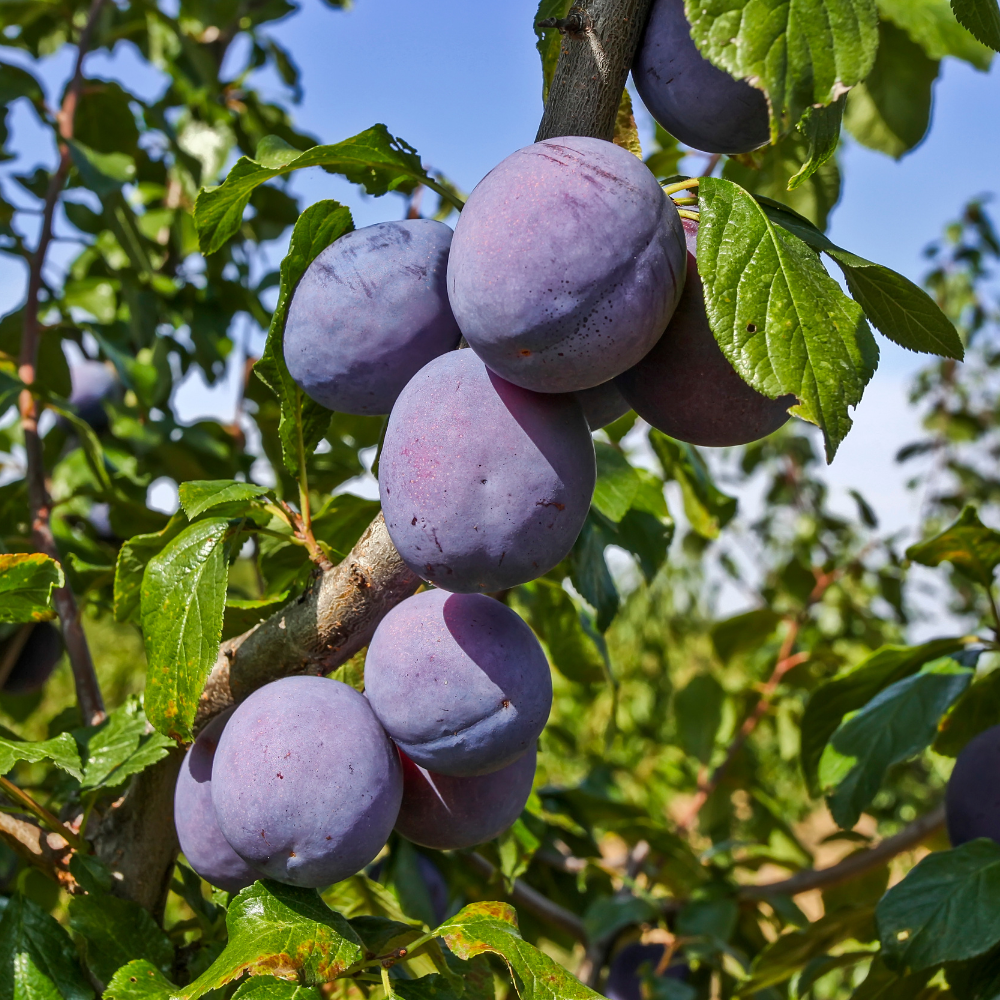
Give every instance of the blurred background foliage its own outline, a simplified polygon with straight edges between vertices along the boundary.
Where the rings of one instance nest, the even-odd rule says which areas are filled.
[[[396,839],[370,873],[380,884],[351,879],[326,897],[346,912],[403,913],[429,924],[469,900],[493,898],[519,878],[584,921],[591,949],[529,909],[520,910],[523,933],[594,984],[611,952],[638,938],[675,944],[688,976],[646,984],[671,1000],[743,995],[845,997],[869,975],[868,997],[879,985],[872,906],[917,857],[909,853],[845,886],[760,901],[737,888],[827,863],[899,829],[940,802],[951,761],[929,750],[892,766],[855,830],[840,830],[802,772],[802,717],[816,688],[887,644],[906,644],[926,602],[947,603],[956,636],[992,625],[987,594],[957,573],[914,576],[898,539],[882,531],[860,488],[851,519],[830,511],[816,434],[796,421],[757,445],[709,455],[642,427],[630,414],[596,435],[600,480],[591,515],[571,558],[545,578],[502,596],[536,629],[554,666],[555,703],[541,746],[536,793],[513,831],[479,853],[500,871],[492,881],[460,855],[435,855]],[[248,330],[267,327],[278,280],[276,258],[302,206],[282,179],[257,188],[240,232],[212,257],[201,257],[190,215],[196,193],[270,134],[303,151],[318,140],[295,129],[293,110],[302,86],[294,59],[267,31],[297,8],[286,0],[182,0],[180,6],[125,0],[101,7],[93,49],[132,48],[168,81],[153,101],[100,78],[86,78],[77,116],[70,183],[56,215],[56,238],[79,249],[66,266],[44,271],[40,384],[53,398],[68,397],[97,433],[104,476],[95,474],[93,446],[49,412],[43,425],[56,541],[77,596],[108,705],[115,708],[143,689],[144,655],[138,628],[112,619],[113,568],[123,540],[166,527],[170,517],[147,503],[155,483],[245,477],[295,499],[298,488],[280,462],[277,401],[252,373]],[[987,524],[1000,524],[1000,311],[995,280],[1000,248],[987,201],[973,201],[928,252],[926,286],[963,333],[968,360],[929,363],[913,382],[911,401],[923,415],[924,434],[895,458],[921,464],[910,485],[922,495],[921,536],[941,531],[970,502]],[[929,124],[929,85],[944,54],[982,63],[986,50],[955,34],[923,46],[886,14],[883,58],[919,61],[920,88],[901,106],[891,66],[850,97],[846,123],[858,140],[896,157],[919,142]],[[308,467],[317,536],[336,557],[348,552],[379,506],[354,492],[375,458],[383,420],[336,415]],[[53,58],[76,39],[88,7],[70,0],[11,0],[0,8],[5,53],[0,68],[5,105],[23,100],[53,130],[56,114],[27,66]],[[233,554],[225,635],[252,624],[257,602],[294,600],[312,569],[301,547],[267,537]],[[785,187],[805,156],[798,134],[761,153],[708,165],[753,190],[786,201],[822,225],[839,196],[836,160],[794,194]],[[43,168],[25,176],[0,123],[0,250],[28,261],[49,176]],[[0,692],[1,723],[25,739],[44,739],[80,726],[65,660],[43,687],[29,693]],[[209,894],[180,869],[166,917],[180,981],[207,966],[224,933],[198,901]],[[13,408],[0,423],[0,552],[30,550],[22,439]],[[235,352],[244,374],[235,422],[187,421],[174,404],[175,387],[195,367],[212,386]],[[0,893],[19,891],[66,921],[66,897],[0,845]],[[60,778],[42,765],[19,765],[18,783],[58,809]],[[660,178],[676,174],[683,150],[661,129],[646,158]],[[24,315],[18,310],[0,319],[0,366],[16,364]],[[272,68],[286,85],[285,101],[267,102],[253,87],[253,73]],[[427,193],[386,203],[386,217],[437,210]],[[738,588],[745,611],[727,618],[719,609],[723,587]],[[361,684],[361,656],[337,674]],[[245,60],[221,75],[237,39]],[[783,934],[783,958],[768,949]],[[916,996],[927,980],[897,994]]]

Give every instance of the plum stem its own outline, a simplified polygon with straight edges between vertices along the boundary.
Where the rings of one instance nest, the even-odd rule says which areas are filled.
[[[39,316],[44,266],[48,249],[52,242],[55,211],[72,165],[69,142],[73,136],[75,115],[83,84],[83,65],[104,0],[92,0],[86,23],[79,36],[74,73],[56,117],[59,159],[46,190],[41,226],[35,252],[31,255],[18,368],[18,374],[25,387],[20,393],[19,406],[27,464],[27,482],[32,538],[36,550],[58,561],[59,557],[50,523],[51,503],[47,488],[42,439],[37,427],[42,407],[31,388],[36,380],[41,329]],[[88,643],[81,624],[76,598],[68,582],[53,592],[53,600],[61,622],[64,642],[70,661],[81,714],[88,724],[95,725],[106,719],[104,704]]]
[[[693,206],[698,204],[698,197],[688,197],[686,198],[679,198],[673,199],[675,206],[682,206],[689,205]]]
[[[537,27],[544,28],[555,28],[562,34],[568,34],[572,36],[578,36],[587,31],[591,26],[585,11],[581,8],[574,5],[567,14],[566,18],[556,18],[552,17],[543,19],[537,22]]]
[[[386,1000],[389,1000],[393,995],[389,977],[388,967],[383,964],[381,968],[381,978]]]
[[[683,190],[693,189],[698,187],[700,183],[699,178],[690,178],[688,179],[663,186],[662,190],[668,196]]]
[[[678,210],[678,214],[681,218],[699,222],[700,220],[700,216],[698,212],[682,208]]]

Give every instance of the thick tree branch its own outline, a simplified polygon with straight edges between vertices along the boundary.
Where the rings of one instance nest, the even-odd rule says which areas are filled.
[[[71,166],[70,151],[65,141],[59,141],[59,165],[50,180],[46,194],[38,243],[30,264],[19,364],[19,376],[26,386],[31,386],[36,378],[40,333],[39,310],[45,260],[53,235],[54,212]],[[37,550],[57,561],[59,557],[50,525],[51,508],[46,483],[42,440],[38,431],[39,403],[28,388],[20,396],[19,405],[27,464],[27,483],[33,542]],[[75,598],[68,584],[54,591],[53,600],[61,622],[63,637],[72,668],[81,715],[91,724],[97,724],[105,718],[104,706],[88,644],[82,628]],[[60,140],[72,139],[76,111],[83,80],[83,65],[104,0],[93,0],[86,24],[79,39],[75,70],[57,117]]]
[[[915,820],[897,834],[885,839],[872,848],[853,854],[837,864],[825,869],[801,871],[787,879],[778,882],[755,886],[745,886],[740,891],[741,898],[757,899],[783,895],[789,896],[815,889],[826,889],[858,877],[885,864],[897,855],[913,849],[943,828],[945,823],[945,807],[941,805]]]
[[[653,0],[583,0],[571,9],[573,22],[565,32],[558,62],[535,141],[570,135],[587,136],[611,141],[614,134],[616,117],[628,74]]]

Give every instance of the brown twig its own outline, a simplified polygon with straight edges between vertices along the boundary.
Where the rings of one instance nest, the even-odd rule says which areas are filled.
[[[577,915],[553,902],[528,884],[519,879],[515,879],[509,897],[515,906],[523,907],[544,922],[559,929],[583,943],[587,943],[587,935],[583,922]],[[484,857],[476,852],[471,852],[464,856],[472,868],[488,881],[492,881],[497,873],[496,867]]]
[[[19,364],[19,375],[23,383],[30,387],[35,382],[40,338],[39,301],[43,280],[42,274],[48,249],[53,237],[53,220],[56,206],[70,169],[71,160],[69,147],[65,141],[59,141],[59,162],[47,188],[38,243],[30,263]],[[27,463],[27,482],[33,542],[37,550],[56,560],[59,556],[50,525],[51,504],[46,484],[42,440],[38,432],[40,407],[29,387],[20,393],[19,405]],[[66,584],[53,592],[53,600],[61,622],[64,641],[72,668],[81,715],[91,724],[97,724],[105,718],[103,702],[88,644],[80,621],[77,604],[70,586]],[[76,111],[83,80],[83,64],[104,0],[92,0],[87,22],[80,36],[74,74],[56,118],[60,140],[72,139]]]
[[[26,862],[69,891],[74,892],[79,887],[65,865],[70,847],[62,837],[55,833],[46,834],[38,825],[4,812],[0,812],[0,840]]]
[[[886,863],[896,856],[914,848],[942,829],[945,823],[945,807],[941,805],[915,820],[897,834],[883,840],[874,847],[851,855],[833,866],[818,870],[811,869],[801,871],[782,881],[755,886],[741,887],[740,897],[746,899],[757,899],[783,895],[791,896],[814,889],[826,889],[858,877]]]
[[[85,850],[85,844],[78,835],[64,824],[54,815],[38,803],[30,796],[6,777],[0,776],[0,791],[14,803],[33,815],[53,832],[60,836],[76,850]]]

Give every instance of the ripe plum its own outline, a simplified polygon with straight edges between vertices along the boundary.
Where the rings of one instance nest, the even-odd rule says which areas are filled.
[[[593,442],[579,403],[570,395],[536,393],[513,385],[487,369],[472,350],[460,350],[440,356],[423,368],[404,389],[390,415],[380,460],[379,481],[387,530],[400,554],[414,572],[443,589],[454,592],[494,592],[543,576],[569,553],[586,519],[596,478]]]
[[[604,995],[611,1000],[642,1000],[643,994],[642,990],[644,966],[648,966],[648,974],[653,974],[664,955],[665,948],[663,944],[644,944],[637,942],[623,947],[615,956],[610,965]],[[670,967],[664,974],[664,978],[685,979],[690,969],[687,965],[680,964]]]
[[[221,830],[238,855],[266,876],[289,884],[319,888],[353,875],[372,860],[384,844],[396,819],[402,794],[402,775],[397,751],[383,731],[364,696],[345,684],[321,677],[292,676],[262,686],[237,707],[220,738],[213,768],[212,797]]]
[[[284,338],[284,355],[290,374],[307,395],[330,409],[361,415],[388,413],[404,385],[427,361],[458,346],[460,333],[448,301],[445,275],[453,231],[443,223],[419,219],[376,224],[344,235],[318,255],[299,282],[290,305]]]
[[[488,174],[473,191],[456,227],[448,269],[448,288],[454,313],[468,342],[492,370],[517,385],[540,392],[568,392],[600,385],[637,362],[654,344],[674,310],[683,285],[685,257],[682,231],[677,211],[640,159],[612,143],[585,137],[563,137],[536,143],[511,154]]]
[[[226,891],[238,892],[262,876],[236,854],[220,830],[212,800],[212,779],[213,761],[219,739],[232,712],[228,710],[215,718],[204,728],[187,752],[176,782],[174,800],[174,821],[181,849],[193,870],[208,882]]]
[[[392,609],[380,623],[370,643],[365,663],[365,690],[376,716],[396,744],[417,764],[440,775],[467,776],[490,773],[508,765],[532,746],[545,726],[552,703],[552,685],[547,659],[532,631],[515,612],[502,603],[480,594],[452,594],[436,589],[414,595]]]
[[[15,661],[2,685],[3,693],[20,695],[31,694],[41,689],[52,674],[63,653],[63,645],[61,633],[58,628],[49,622],[42,622],[33,625]],[[10,644],[18,641],[18,633],[16,630],[0,650],[0,661],[4,660],[3,653],[11,648]]]
[[[573,393],[581,404],[588,424],[592,431],[599,430],[626,414],[632,408],[622,395],[614,380]]]
[[[749,152],[767,143],[770,138],[768,107],[764,93],[743,80],[737,80],[702,56],[691,36],[691,27],[686,17],[684,0],[655,0],[632,69],[633,80],[645,106],[655,120],[682,143],[704,152],[736,154]]]
[[[1000,726],[994,726],[972,738],[959,754],[947,785],[945,802],[948,834],[952,845],[956,847],[970,840],[983,837],[1000,842]]]
[[[709,326],[704,303],[703,287],[696,265],[697,222],[685,219],[683,223],[688,247],[688,277],[681,300],[668,327],[654,348],[636,365],[616,379],[617,386],[639,416],[671,437],[702,446],[735,446],[755,441],[775,431],[789,419],[788,408],[798,402],[793,394],[773,400],[756,391],[741,378],[723,354]]]
[[[439,850],[462,849],[492,840],[505,830],[518,818],[531,792],[537,754],[533,747],[507,767],[489,774],[471,777],[450,777],[431,773],[415,764],[402,753],[404,790],[396,828],[400,834],[418,845]]]

